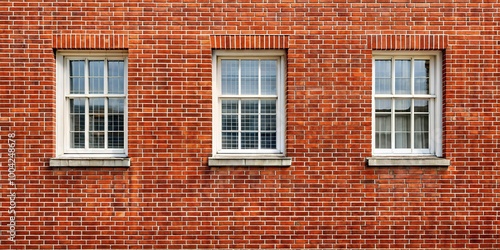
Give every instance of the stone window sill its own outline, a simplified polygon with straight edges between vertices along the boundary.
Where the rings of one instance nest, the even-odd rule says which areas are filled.
[[[220,156],[210,157],[208,160],[208,165],[212,167],[223,166],[279,166],[286,167],[291,166],[291,158],[282,156],[251,156],[231,155],[226,156]]]
[[[380,157],[371,157],[367,159],[368,166],[438,166],[442,167],[450,165],[450,160],[442,158],[430,156],[424,156],[420,157],[414,156],[415,157],[410,156],[402,157],[404,156],[396,157],[384,157],[378,156]]]
[[[79,158],[74,158],[63,157],[59,158],[54,158],[50,159],[50,166],[53,167],[130,167],[130,158],[124,157],[96,158],[91,157],[83,158],[85,157]]]

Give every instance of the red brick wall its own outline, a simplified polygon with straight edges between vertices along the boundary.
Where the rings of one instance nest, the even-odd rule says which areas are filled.
[[[0,3],[0,203],[0,249],[128,249],[262,248],[417,249],[500,249],[500,131],[500,24],[500,5],[497,0],[469,1],[444,0],[440,1],[310,1],[258,0],[230,1],[215,0],[143,1],[62,1],[11,0]],[[210,167],[206,164],[212,152],[212,48],[287,49],[287,155],[293,159],[291,167]],[[55,68],[54,51],[63,49],[128,49],[129,115],[128,119],[130,168],[50,168],[49,159],[55,156]],[[371,156],[371,94],[372,50],[443,50],[443,152],[451,167],[366,167],[366,158]],[[16,242],[8,241],[9,204],[8,159],[8,133],[16,132],[16,223]]]

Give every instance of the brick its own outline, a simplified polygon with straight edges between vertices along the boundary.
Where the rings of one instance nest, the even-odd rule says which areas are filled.
[[[158,2],[139,0],[96,2],[76,1],[7,1],[0,6],[0,155],[3,221],[8,221],[8,133],[16,132],[16,244],[6,240],[7,226],[3,222],[0,249],[121,249],[136,248],[159,249],[291,249],[500,249],[498,234],[499,126],[500,105],[498,92],[500,35],[498,25],[500,4],[495,0],[473,1],[376,1],[346,2],[318,0],[272,1],[251,0],[237,1],[191,0]],[[251,50],[270,49],[286,50],[286,127],[286,157],[258,162],[225,161],[223,166],[209,167],[212,155],[212,51],[217,49]],[[376,50],[438,50],[443,52],[443,150],[449,166],[430,167],[417,160],[410,166],[398,161],[392,166],[368,166],[367,162],[372,156],[372,53]],[[128,53],[128,160],[108,160],[104,168],[91,161],[55,160],[55,65],[54,50],[122,50]],[[78,167],[67,167],[69,161]]]

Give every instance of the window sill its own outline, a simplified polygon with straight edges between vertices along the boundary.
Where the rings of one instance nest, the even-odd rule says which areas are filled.
[[[231,155],[226,156],[220,156],[210,157],[208,160],[208,165],[212,167],[223,166],[277,166],[286,167],[291,166],[291,158],[282,156],[281,155],[277,156],[251,156]]]
[[[368,166],[450,166],[450,160],[433,156],[407,156],[405,157],[401,156],[397,157],[392,156],[390,157],[385,157],[380,156],[374,157],[367,158]]]
[[[79,158],[75,157],[61,157],[59,158],[54,158],[50,159],[50,167],[130,167],[130,158],[124,157],[111,157],[107,158],[87,157],[83,157]]]

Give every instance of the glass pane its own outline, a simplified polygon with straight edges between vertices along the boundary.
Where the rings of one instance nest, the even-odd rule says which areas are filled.
[[[258,120],[259,115],[258,117],[259,109],[258,111],[259,101],[257,100],[242,100],[241,103],[241,130],[244,131],[258,131],[258,125],[259,121]]]
[[[125,139],[124,135],[125,127],[125,118],[124,114],[125,106],[125,98],[110,98],[108,101],[108,131],[114,131],[112,132],[108,132],[108,148],[123,148]]]
[[[225,114],[238,114],[238,100],[222,100],[222,113]]]
[[[124,61],[122,60],[109,60],[108,63],[108,76],[111,77],[121,76],[122,78],[124,75]]]
[[[262,95],[276,95],[277,91],[276,89],[277,83],[277,61],[275,60],[262,60],[261,63],[261,91]]]
[[[242,100],[241,103],[241,113],[244,114],[258,114],[259,110],[258,109],[259,105],[259,101],[257,100]]]
[[[105,120],[104,114],[105,108],[105,98],[89,98],[89,148],[104,148],[104,140]]]
[[[222,130],[225,131],[238,131],[239,127],[238,114],[238,101],[236,100],[223,100],[222,103]]]
[[[110,98],[108,102],[108,131],[113,131],[108,133],[108,148],[123,148],[124,144],[124,105],[125,101],[124,98]]]
[[[420,60],[416,59],[418,60],[414,60],[415,73],[414,74],[415,78],[428,78],[429,76],[429,67],[430,61],[428,60]]]
[[[276,129],[276,101],[274,100],[262,100],[261,103],[261,130],[264,131],[275,131]]]
[[[73,148],[85,148],[85,133],[83,132],[70,132],[70,147]]]
[[[104,148],[105,137],[104,136],[104,132],[89,132],[89,147],[92,148]]]
[[[375,94],[391,94],[391,60],[375,60]]]
[[[410,80],[411,74],[411,60],[395,60],[395,90],[396,94],[411,94],[411,84]]]
[[[257,60],[241,60],[241,94],[246,95],[255,95],[259,94],[258,87],[259,65],[259,61]]]
[[[261,130],[264,131],[276,131],[276,115],[261,115]]]
[[[241,130],[244,131],[258,131],[258,115],[243,115],[242,113],[241,118]]]
[[[238,131],[238,115],[227,115],[223,114],[222,117],[222,130],[225,131]]]
[[[395,101],[395,112],[411,112],[411,99],[398,99],[396,100]]]
[[[429,94],[429,79],[427,78],[415,78],[414,82],[415,88],[415,94]]]
[[[414,123],[415,133],[414,137],[415,139],[415,148],[419,148],[420,149],[425,148],[429,148],[429,119],[428,115],[415,115],[415,125]]]
[[[84,80],[85,72],[84,74],[85,61],[81,60],[72,60],[68,63],[70,63],[70,94],[84,94],[85,92]]]
[[[108,109],[108,114],[122,114],[124,113],[125,105],[125,99],[123,98],[109,98]]]
[[[108,61],[108,93],[111,94],[123,94],[125,93],[124,82],[124,61],[122,60],[111,60],[113,61]]]
[[[239,61],[237,60],[229,60],[223,59],[225,60],[221,60],[221,91],[223,95],[236,95],[239,93],[238,88]]]
[[[238,133],[236,132],[222,132],[222,149],[238,149]]]
[[[267,132],[261,134],[261,148],[264,149],[276,149],[276,133],[274,132]]]
[[[85,132],[84,134],[85,128],[85,98],[77,98],[73,99],[70,99],[70,148],[85,148]]]
[[[376,99],[375,102],[375,111],[378,112],[391,112],[391,99]]]
[[[414,112],[428,112],[429,110],[429,101],[427,100],[417,99],[415,100],[414,101]]]
[[[239,123],[238,119],[239,105],[239,100],[222,100],[222,122],[221,120],[222,128],[222,149],[238,149],[238,139],[239,141],[238,135]]]
[[[375,147],[378,148],[391,148],[391,116],[390,114],[386,114],[382,115],[377,114],[375,120]]]
[[[99,61],[95,60],[91,60],[90,62],[89,60],[89,93],[92,94],[103,94],[104,92],[104,61],[100,60]]]
[[[258,133],[256,132],[244,132],[246,133],[241,133],[241,148],[244,149],[257,149],[258,147]]]
[[[261,113],[270,114],[275,114],[276,112],[276,100],[262,100],[261,103]]]
[[[108,135],[108,148],[116,148],[120,149],[124,148],[124,132],[109,132]]]
[[[123,115],[113,114],[108,114],[108,131],[124,131],[124,117]]]
[[[404,114],[406,115],[396,115],[395,118],[395,147],[398,148],[410,148],[411,132],[411,117],[412,116]]]
[[[415,77],[414,82],[415,94],[429,94],[429,65],[430,61],[428,60],[415,60],[414,63],[415,70],[414,77]]]
[[[103,98],[89,98],[89,130],[92,131],[104,131],[105,126],[104,125],[105,120],[104,119],[105,103],[105,99]]]

